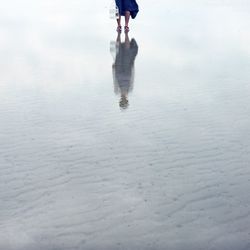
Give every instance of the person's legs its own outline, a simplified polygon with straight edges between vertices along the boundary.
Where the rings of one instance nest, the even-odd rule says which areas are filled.
[[[130,11],[125,11],[125,32],[128,32],[129,30],[129,23],[130,15]]]
[[[117,32],[121,32],[121,17],[119,14],[119,18],[117,20]]]

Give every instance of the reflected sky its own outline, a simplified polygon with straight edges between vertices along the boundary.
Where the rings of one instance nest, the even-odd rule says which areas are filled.
[[[109,19],[109,1],[55,0],[51,1],[11,0],[2,4],[0,10],[0,232],[0,250],[73,249],[114,249],[195,250],[200,248],[208,250],[244,250],[249,248],[250,215],[249,183],[250,141],[249,121],[250,65],[250,3],[243,0],[204,1],[161,0],[154,3],[153,9],[151,0],[139,1],[140,11],[136,19],[131,21],[129,37],[117,37],[115,21]],[[127,108],[126,112],[121,112],[120,106]]]

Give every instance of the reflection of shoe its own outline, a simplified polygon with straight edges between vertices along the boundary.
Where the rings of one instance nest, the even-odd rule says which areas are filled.
[[[124,26],[124,29],[125,33],[128,33],[130,29],[129,28],[128,26]]]
[[[121,26],[117,26],[116,32],[117,31],[119,34],[122,30],[122,27]]]

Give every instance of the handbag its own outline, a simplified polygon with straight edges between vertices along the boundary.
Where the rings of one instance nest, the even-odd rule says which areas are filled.
[[[116,4],[115,0],[112,0],[111,4],[110,5],[109,11],[109,15],[111,19],[118,19],[119,17],[119,10]]]

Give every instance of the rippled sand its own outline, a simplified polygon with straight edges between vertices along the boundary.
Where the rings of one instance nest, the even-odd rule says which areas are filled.
[[[246,250],[250,249],[250,84],[250,19],[249,15],[250,5],[247,1],[191,1],[138,1],[141,9],[137,19],[131,23],[131,31],[126,43],[124,35],[117,39],[114,25],[108,17],[109,1],[93,0],[90,4],[83,1],[51,1],[11,0],[1,5],[0,13],[0,236],[0,250],[168,250]]]

